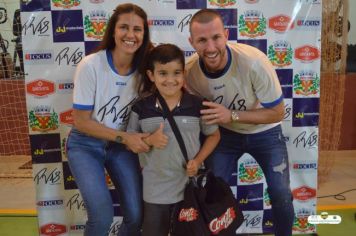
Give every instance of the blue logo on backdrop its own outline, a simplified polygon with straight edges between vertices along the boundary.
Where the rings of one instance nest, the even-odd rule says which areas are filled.
[[[69,189],[77,189],[77,185],[76,185],[74,177],[71,172],[69,167],[68,162],[63,162],[63,169],[64,185],[64,189],[68,190]]]
[[[89,55],[89,54],[93,53],[94,49],[98,46],[99,46],[100,41],[86,41],[84,42],[85,50],[85,55]]]
[[[279,79],[281,85],[284,98],[292,98],[293,92],[293,70],[291,69],[276,69],[276,72]]]
[[[224,25],[225,28],[229,30],[229,40],[237,40],[237,9],[217,9],[217,10],[221,15],[223,19]]]
[[[177,9],[200,9],[207,8],[207,1],[205,0],[177,0]]]
[[[321,18],[317,17],[313,18],[310,18],[306,19],[306,17],[301,17],[296,19],[296,29],[307,30],[319,30],[321,27]]]
[[[273,227],[272,214],[272,210],[270,209],[266,209],[268,210],[264,210],[263,215],[263,226],[262,224],[263,232],[266,233],[272,233],[274,232]]]
[[[50,11],[50,0],[21,0],[20,3],[20,7],[22,12],[26,12],[41,11]]]
[[[257,48],[264,53],[267,54],[267,40],[265,39],[257,39],[251,40],[245,39],[247,40],[237,40],[238,43],[248,44],[249,45]]]
[[[82,10],[72,10],[70,11],[52,11],[53,36],[53,42],[80,42],[84,41],[83,25],[82,18]]]
[[[295,127],[312,126],[316,126],[318,125],[319,113],[319,98],[294,98],[293,101],[293,115],[292,126]]]
[[[149,26],[151,30],[162,31],[169,31],[174,30],[176,23],[176,18],[174,17],[161,16],[157,16],[154,18],[149,18],[148,21],[148,26]]]
[[[62,161],[61,156],[60,139],[60,135],[58,134],[43,134],[39,135],[30,135],[30,142],[31,148],[32,162],[37,164],[38,163],[53,163],[60,162]]]
[[[192,50],[184,50],[184,56],[187,58],[193,55],[196,51]]]
[[[237,200],[241,209],[241,210],[245,211],[246,210],[263,209],[263,184],[261,183],[262,184],[246,185],[242,185],[237,187]]]

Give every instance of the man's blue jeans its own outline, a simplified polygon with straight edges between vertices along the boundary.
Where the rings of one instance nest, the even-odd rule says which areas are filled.
[[[112,142],[102,140],[87,136],[73,128],[68,138],[67,147],[68,161],[71,170],[81,194],[87,211],[88,219],[86,223],[84,236],[103,236],[107,234],[113,221],[114,212],[112,199],[106,183],[104,167],[107,170],[114,184],[116,189],[119,193],[121,210],[123,214],[123,221],[119,233],[120,236],[133,236],[140,235],[142,220],[142,178],[138,159],[137,155],[127,150],[124,145]]]
[[[261,167],[264,173],[268,187],[267,189],[271,200],[275,233],[278,236],[287,236],[292,234],[292,229],[294,218],[294,210],[292,202],[292,196],[290,188],[290,180],[288,162],[288,155],[285,141],[280,124],[279,125],[266,131],[254,134],[241,134],[220,127],[221,139],[219,144],[212,155],[206,160],[206,166],[212,170],[214,174],[221,177],[228,182],[232,174],[234,168],[237,164],[238,158],[245,153],[252,155]]]

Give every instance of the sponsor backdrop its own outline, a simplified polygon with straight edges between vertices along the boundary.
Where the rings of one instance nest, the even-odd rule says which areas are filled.
[[[321,0],[176,0],[139,0],[131,1],[141,6],[148,14],[153,43],[175,43],[185,51],[186,56],[190,56],[194,51],[188,41],[188,23],[194,13],[201,8],[216,8],[223,16],[225,25],[230,31],[229,40],[253,45],[263,51],[274,65],[281,83],[285,99],[285,115],[283,126],[290,159],[291,187],[293,192],[295,211],[294,233],[310,233],[316,231],[315,225],[307,223],[307,217],[316,211],[318,134],[320,63]],[[33,179],[36,187],[39,230],[41,235],[81,235],[85,226],[86,210],[68,165],[65,150],[66,138],[73,122],[72,115],[72,106],[73,74],[78,64],[100,41],[106,28],[107,21],[116,5],[125,1],[99,0],[35,0],[22,2],[21,7],[22,32],[26,78],[27,104],[33,165]],[[236,170],[231,179],[230,184],[243,211],[245,222],[236,233],[271,233],[273,225],[271,218],[271,207],[263,173],[252,156],[245,154],[236,165]],[[109,235],[115,235],[122,221],[118,196],[112,191],[116,216]],[[109,188],[114,189],[109,176],[107,182]]]

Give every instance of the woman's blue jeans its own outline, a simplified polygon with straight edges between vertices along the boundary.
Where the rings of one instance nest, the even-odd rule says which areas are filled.
[[[142,220],[142,178],[138,159],[137,155],[127,150],[125,146],[120,144],[103,140],[88,136],[73,128],[68,138],[67,147],[68,160],[70,168],[83,199],[87,212],[88,217],[84,234],[86,236],[102,236],[107,235],[113,220],[114,214],[113,203],[106,181],[104,168],[105,167],[119,194],[121,211],[123,214],[123,222],[120,228],[119,236],[133,236],[140,235]]]
[[[265,131],[254,134],[241,134],[220,127],[221,134],[221,138],[220,142],[212,155],[206,160],[206,166],[212,170],[214,174],[221,177],[228,182],[236,165],[238,160],[244,153],[248,153],[253,156],[263,170],[266,180],[268,186],[267,190],[271,200],[275,235],[280,236],[287,236],[292,234],[292,229],[294,218],[294,210],[292,200],[292,196],[290,188],[290,180],[288,162],[288,155],[284,136],[280,125]]]

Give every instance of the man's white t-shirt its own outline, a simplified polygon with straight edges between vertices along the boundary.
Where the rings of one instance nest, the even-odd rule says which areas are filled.
[[[203,63],[196,53],[188,59],[186,66],[186,79],[188,91],[214,102],[219,103],[232,110],[250,110],[264,107],[267,108],[274,107],[284,100],[280,84],[275,70],[265,54],[259,50],[251,46],[244,44],[233,43],[228,43],[227,48],[228,58],[228,62],[224,69],[218,74],[211,74],[205,70]],[[267,130],[279,124],[281,122],[269,124],[245,124],[237,122],[222,125],[220,126],[236,132],[245,134],[256,133]]]

